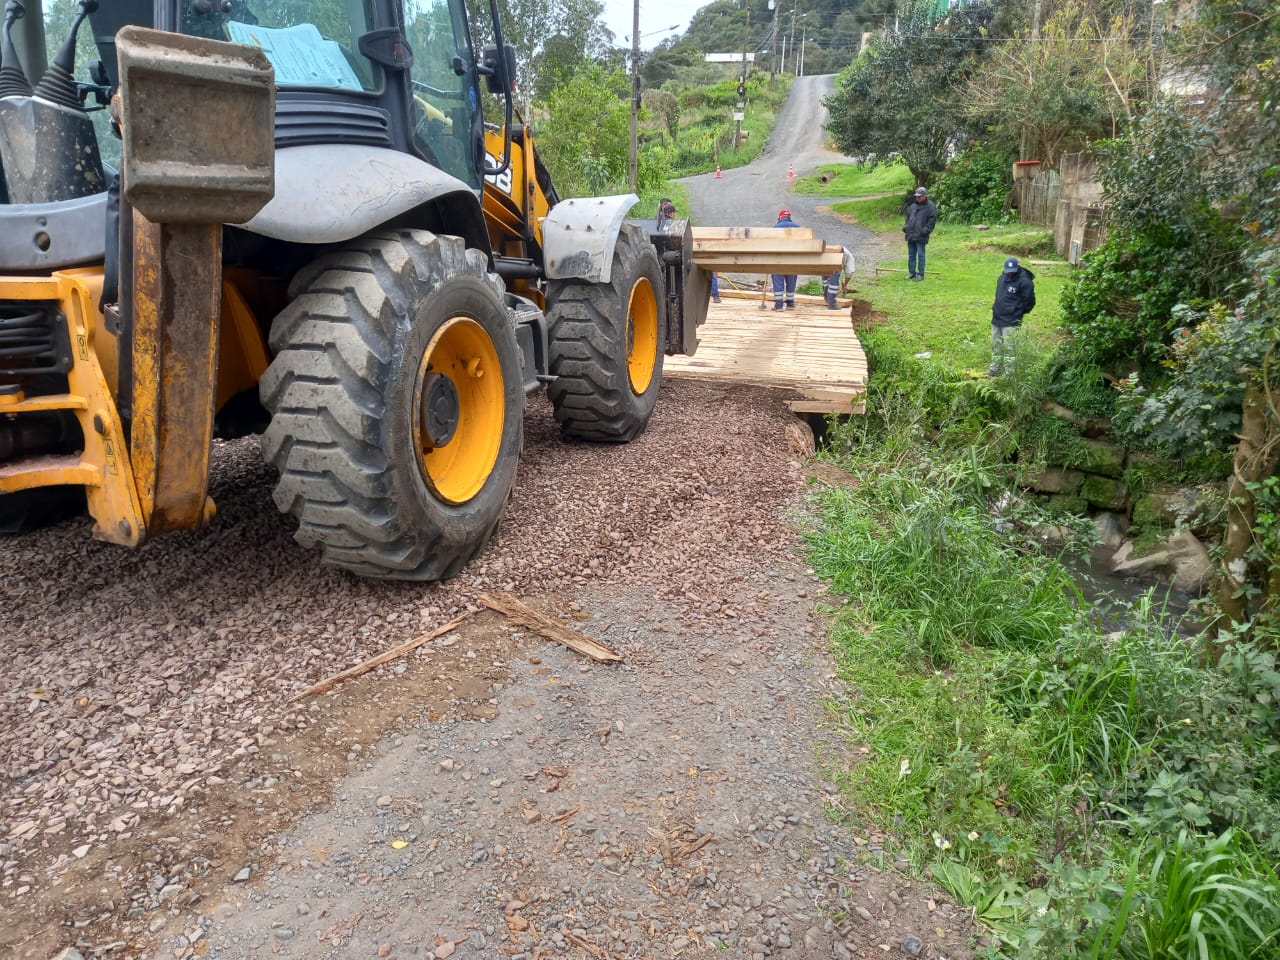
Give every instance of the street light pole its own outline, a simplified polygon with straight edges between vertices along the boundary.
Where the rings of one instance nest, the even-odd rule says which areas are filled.
[[[631,192],[636,192],[638,177],[638,118],[640,95],[639,56],[639,30],[640,0],[634,0],[633,11],[632,54],[632,88],[630,122],[629,183]]]

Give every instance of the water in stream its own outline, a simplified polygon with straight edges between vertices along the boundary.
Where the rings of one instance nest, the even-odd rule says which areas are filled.
[[[1188,638],[1198,635],[1206,625],[1199,607],[1200,597],[1175,589],[1172,584],[1106,573],[1113,550],[1099,545],[1087,556],[1066,554],[1060,560],[1085,599],[1095,610],[1101,627],[1108,631],[1124,629],[1131,621],[1131,608],[1145,603],[1149,604],[1151,611],[1167,623],[1170,629]]]

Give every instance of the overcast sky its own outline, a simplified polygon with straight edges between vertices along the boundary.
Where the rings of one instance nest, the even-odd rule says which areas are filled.
[[[650,49],[674,34],[685,30],[691,17],[703,4],[697,0],[640,0],[640,44],[642,49]],[[634,7],[633,0],[603,0],[605,25],[615,34],[616,42],[623,46],[630,46]],[[676,30],[669,30],[674,25]]]

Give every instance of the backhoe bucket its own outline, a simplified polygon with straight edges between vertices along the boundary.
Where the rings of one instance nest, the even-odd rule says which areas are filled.
[[[133,210],[132,300],[132,462],[148,535],[199,526],[213,517],[213,503],[207,497],[208,465],[216,391],[220,309],[222,224],[249,221],[271,198],[274,191],[274,72],[264,53],[257,48],[128,26],[116,38],[121,84],[120,115],[123,143],[123,196]]]

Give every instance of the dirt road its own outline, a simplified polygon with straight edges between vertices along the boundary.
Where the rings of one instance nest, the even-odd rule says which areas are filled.
[[[366,583],[317,567],[276,512],[255,437],[215,446],[213,491],[220,513],[209,530],[160,540],[132,553],[90,541],[85,520],[1,543],[0,826],[0,957],[43,960],[70,946],[86,957],[182,958],[339,957],[579,958],[968,956],[964,916],[884,862],[879,838],[846,816],[827,770],[856,762],[858,748],[827,732],[820,698],[836,688],[815,582],[803,563],[797,531],[809,473],[807,433],[769,391],[666,382],[648,433],[624,447],[564,443],[543,398],[531,402],[521,474],[502,532],[455,581],[431,587]],[[506,590],[612,647],[624,661],[597,665],[479,608],[479,592]],[[297,704],[288,701],[313,682],[470,612],[461,626],[400,660]]]
[[[834,91],[834,75],[797,77],[777,121],[774,132],[758,158],[746,167],[723,170],[720,180],[713,173],[683,179],[689,190],[692,215],[699,224],[729,226],[772,226],[781,207],[789,209],[795,221],[814,230],[817,237],[852,248],[859,259],[859,273],[869,272],[874,262],[898,255],[905,256],[905,251],[886,250],[873,233],[832,213],[833,198],[793,193],[794,180],[788,177],[789,170],[799,177],[826,163],[848,162],[852,159],[830,149],[827,144],[826,125],[828,114],[822,100]]]

